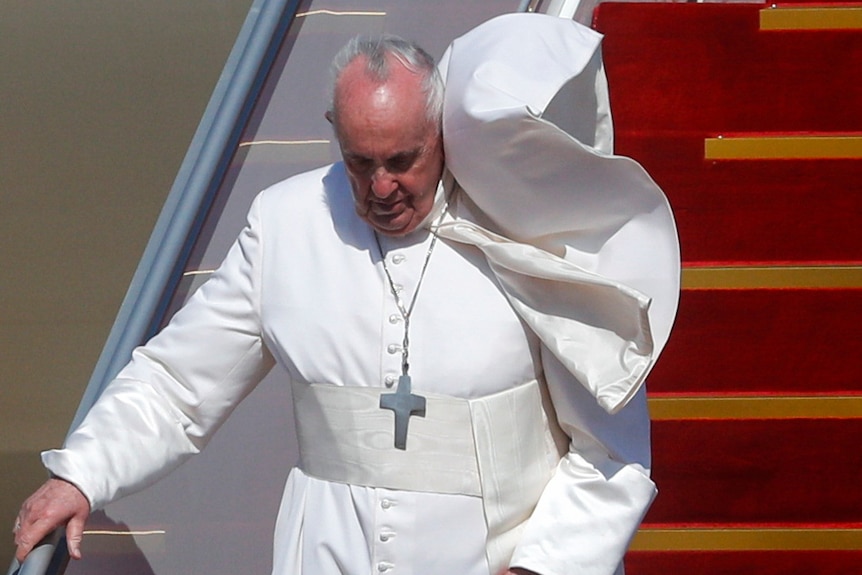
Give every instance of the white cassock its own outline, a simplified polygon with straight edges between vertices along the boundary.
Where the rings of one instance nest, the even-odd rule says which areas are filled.
[[[678,268],[667,264],[677,250],[672,220],[664,196],[630,163],[620,167],[623,177],[603,176],[600,185],[638,188],[611,194],[621,217],[584,217],[595,198],[580,190],[561,205],[517,205],[526,226],[483,210],[482,191],[469,200],[456,191],[419,289],[410,329],[410,372],[415,393],[476,399],[544,378],[560,425],[570,438],[569,448],[501,564],[498,555],[486,555],[487,511],[480,496],[355,485],[314,477],[296,468],[288,478],[276,528],[273,573],[316,575],[387,573],[394,575],[494,575],[507,562],[546,575],[614,573],[656,490],[649,478],[649,423],[642,381],[669,332],[676,303]],[[432,236],[425,226],[403,238],[381,238],[381,254],[370,227],[356,216],[342,164],[336,164],[283,181],[262,193],[251,206],[249,221],[221,267],[163,332],[134,353],[133,360],[108,388],[63,448],[42,455],[50,471],[77,484],[96,507],[149,484],[200,449],[232,410],[277,361],[287,370],[294,385],[318,384],[385,389],[395,383],[401,371],[402,320],[382,267],[383,256],[405,302],[412,301]],[[580,289],[591,312],[575,314],[590,326],[557,326],[553,302],[533,314],[533,298],[513,296],[511,291],[530,287],[499,267],[523,246],[493,237],[481,249],[470,242],[488,229],[535,244],[577,263],[572,289]],[[550,71],[559,84],[535,91],[541,95],[587,70],[588,81],[595,83],[598,36],[571,23],[534,15],[520,15],[533,20],[497,19],[478,38],[500,38],[498,27],[516,26],[522,43],[525,21],[548,45],[558,40],[588,54],[574,70]],[[532,211],[567,209],[580,213],[573,240],[557,250],[562,233],[535,240],[530,234]],[[637,252],[619,255],[656,275],[633,287],[624,285],[601,256],[604,244],[616,255],[625,248],[620,237]],[[642,318],[606,318],[613,330],[603,324],[609,289],[642,310]],[[447,162],[461,183],[475,182],[475,168],[453,157],[461,144],[455,134],[447,144]],[[618,347],[618,365],[597,371],[587,356],[604,342]],[[545,138],[553,150],[560,131],[544,121]],[[604,377],[619,370],[637,373],[624,384]],[[546,174],[546,183],[565,186],[570,174]],[[569,334],[553,342],[543,323]],[[440,189],[432,225],[450,189]],[[456,50],[448,61],[451,77],[460,58]],[[447,93],[447,117],[453,117],[452,92]],[[522,123],[525,108],[507,115]],[[599,271],[609,271],[610,279],[590,279]],[[653,299],[645,332],[638,331]],[[586,245],[596,249],[592,255],[577,251]],[[636,328],[619,328],[629,319]]]

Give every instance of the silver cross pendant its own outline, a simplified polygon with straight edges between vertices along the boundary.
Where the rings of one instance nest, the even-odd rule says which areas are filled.
[[[426,398],[415,394],[411,394],[411,380],[409,375],[405,374],[400,376],[396,392],[380,395],[380,409],[388,409],[393,411],[395,416],[394,439],[394,445],[396,449],[406,450],[406,442],[409,419],[413,415],[424,417],[426,408]]]

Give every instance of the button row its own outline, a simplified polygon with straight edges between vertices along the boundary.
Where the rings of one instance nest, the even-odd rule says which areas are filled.
[[[392,531],[390,527],[383,526],[378,535],[379,542],[386,543],[395,537],[395,532]],[[380,573],[386,573],[394,569],[395,565],[391,562],[387,561],[381,561],[377,563],[377,571]],[[389,498],[384,498],[380,500],[380,506],[383,510],[387,510],[396,505],[396,501]]]

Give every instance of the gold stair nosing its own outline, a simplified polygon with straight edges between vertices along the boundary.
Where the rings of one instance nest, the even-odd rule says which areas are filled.
[[[759,11],[760,31],[792,31],[835,30],[857,30],[862,29],[862,6],[821,6],[817,7],[781,6],[772,5]]]
[[[639,530],[628,551],[642,552],[649,551],[828,551],[862,551],[862,529],[856,528],[662,528],[646,527]]]
[[[862,159],[862,135],[835,135],[807,135],[727,136],[706,138],[704,142],[704,157],[708,160],[776,160],[799,159]]]
[[[672,420],[695,420],[790,419],[849,419],[862,418],[862,395],[842,395],[838,396],[695,396],[652,397],[648,399],[651,419],[655,421]]]
[[[727,266],[687,267],[682,270],[682,288],[687,290],[706,289],[776,289],[787,288],[791,289],[862,288],[862,265],[821,265],[819,266]]]

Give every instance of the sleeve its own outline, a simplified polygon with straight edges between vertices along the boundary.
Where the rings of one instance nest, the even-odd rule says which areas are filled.
[[[250,209],[248,222],[219,268],[159,334],[133,352],[132,360],[106,388],[79,427],[68,436],[62,449],[43,452],[43,462],[50,472],[75,484],[85,495],[94,509],[155,482],[192,455],[200,451],[231,412],[273,366],[274,360],[264,344],[261,334],[259,302],[262,246],[261,195]]]
[[[622,410],[612,415],[602,409],[584,387],[576,381],[551,353],[544,351],[542,357],[549,390],[560,425],[571,439],[568,453],[562,458],[553,476],[544,490],[516,548],[509,565],[530,570],[543,575],[610,575],[622,572],[622,561],[627,548],[656,493],[656,488],[650,477],[650,452],[649,419],[644,386]]]

